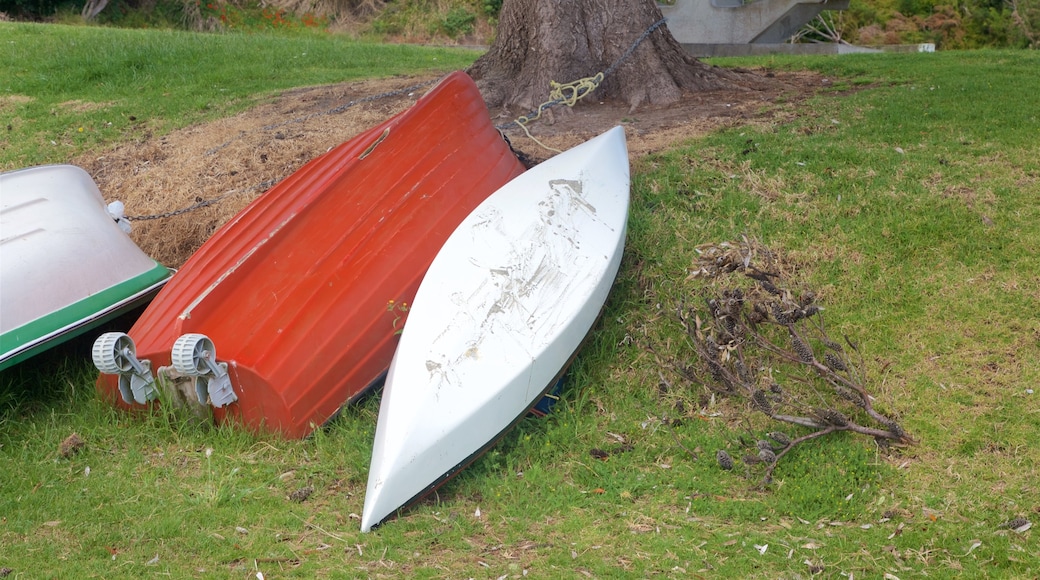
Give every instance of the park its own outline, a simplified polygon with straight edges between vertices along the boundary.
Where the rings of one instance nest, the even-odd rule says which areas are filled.
[[[171,407],[130,413],[99,398],[88,343],[42,354],[0,374],[0,571],[11,577],[375,577],[515,578],[528,577],[1034,577],[1040,568],[1033,525],[1040,516],[1037,490],[1040,354],[1040,262],[1037,257],[1040,180],[1040,56],[1020,48],[687,58],[711,75],[713,85],[681,88],[671,103],[649,88],[625,93],[624,65],[609,69],[657,19],[647,18],[579,75],[608,71],[604,92],[554,107],[521,129],[514,120],[550,98],[523,87],[487,101],[491,120],[530,164],[538,164],[620,125],[627,135],[631,180],[628,234],[620,269],[599,321],[572,363],[551,414],[523,419],[484,455],[430,496],[367,534],[359,530],[381,393],[374,391],[303,440],[202,422]],[[0,171],[62,162],[85,168],[108,200],[124,202],[135,242],[149,255],[175,270],[240,211],[312,159],[407,109],[451,71],[478,69],[493,83],[484,48],[379,43],[320,34],[212,33],[0,21],[0,106],[5,122]],[[821,366],[849,378],[838,389]]]

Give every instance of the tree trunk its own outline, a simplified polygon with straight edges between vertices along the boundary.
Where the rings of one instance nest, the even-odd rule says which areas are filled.
[[[646,36],[630,54],[625,54],[646,32],[663,18],[655,0],[504,0],[500,12],[496,38],[489,50],[466,71],[475,79],[490,107],[517,105],[530,110],[549,99],[550,81],[567,83],[602,72],[608,73],[590,99],[622,99],[633,109],[644,104],[661,105],[677,102],[685,91],[735,87],[737,73],[704,65],[686,53],[663,24]]]
[[[81,17],[86,21],[91,21],[108,5],[108,0],[87,0],[81,12]]]

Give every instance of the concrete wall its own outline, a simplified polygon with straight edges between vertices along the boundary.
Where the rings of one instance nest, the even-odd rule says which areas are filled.
[[[782,43],[824,10],[842,10],[848,8],[850,0],[756,0],[749,2],[738,0],[675,0],[671,3],[658,2],[663,14],[668,20],[667,25],[673,36],[682,44],[708,45],[713,44]]]

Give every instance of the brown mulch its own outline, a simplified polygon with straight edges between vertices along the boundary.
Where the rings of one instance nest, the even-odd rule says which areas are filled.
[[[130,217],[164,214],[219,198],[216,203],[179,215],[133,222],[133,237],[145,252],[169,267],[179,267],[213,232],[264,191],[318,155],[410,106],[428,87],[343,108],[352,101],[437,80],[435,76],[390,78],[290,90],[275,99],[233,117],[187,128],[72,160],[93,175],[107,201],[122,200]],[[812,73],[769,73],[755,89],[693,93],[675,105],[630,111],[626,103],[582,102],[573,109],[557,107],[530,126],[532,134],[543,144],[563,151],[616,125],[625,125],[631,159],[635,160],[722,127],[758,123],[772,123],[793,113],[794,105],[826,85],[826,80]],[[537,161],[553,155],[515,127],[505,130],[514,147]],[[492,111],[494,124],[502,126],[526,111]]]

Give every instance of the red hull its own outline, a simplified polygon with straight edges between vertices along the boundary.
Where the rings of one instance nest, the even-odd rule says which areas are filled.
[[[480,93],[466,74],[454,72],[408,110],[310,162],[244,209],[200,248],[162,290],[129,333],[136,343],[138,359],[150,359],[153,369],[171,364],[171,347],[182,333],[203,333],[213,340],[218,361],[226,363],[238,401],[215,411],[218,420],[233,419],[257,431],[275,431],[290,437],[304,437],[381,378],[392,360],[403,313],[387,306],[410,302],[436,253],[456,227],[482,200],[525,170],[493,127]],[[102,375],[97,386],[103,396],[122,405],[115,375]]]

